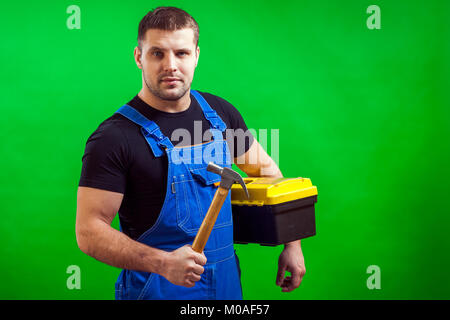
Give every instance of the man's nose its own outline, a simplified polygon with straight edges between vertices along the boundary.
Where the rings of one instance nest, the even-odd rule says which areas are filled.
[[[163,63],[163,67],[165,72],[173,72],[177,71],[176,58],[173,53],[170,53],[166,55],[164,60]]]

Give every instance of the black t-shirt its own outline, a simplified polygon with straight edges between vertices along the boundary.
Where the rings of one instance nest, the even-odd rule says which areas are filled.
[[[123,232],[133,239],[137,238],[155,223],[164,202],[167,182],[167,175],[168,163],[166,154],[160,157],[154,156],[138,125],[119,114],[115,114],[103,122],[88,139],[82,161],[82,168],[79,186],[89,187],[122,193],[124,197],[119,211],[120,222]],[[128,104],[149,119],[153,121],[160,127],[162,133],[171,140],[174,146],[180,146],[200,143],[209,141],[210,135],[204,133],[211,128],[196,100],[191,94],[191,104],[187,110],[176,113],[168,113],[155,109],[136,96]],[[224,137],[227,141],[233,156],[238,156],[247,151],[254,139],[247,131],[247,127],[242,117],[236,108],[225,100],[212,94],[200,92],[211,107],[227,125],[227,129],[239,129],[235,135],[230,135],[234,130],[228,130]],[[188,130],[193,140],[191,143],[173,135],[179,140],[172,140],[173,131],[180,128]],[[194,133],[194,127],[198,130],[201,121],[202,135]],[[237,140],[245,141],[245,146],[238,147]],[[238,132],[247,132],[245,136],[237,137]]]

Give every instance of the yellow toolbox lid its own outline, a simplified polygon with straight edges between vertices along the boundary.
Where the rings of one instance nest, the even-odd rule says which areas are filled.
[[[244,178],[250,197],[251,198],[247,199],[244,190],[240,184],[233,184],[231,190],[231,203],[234,205],[256,205],[260,206],[265,205],[274,205],[291,201],[316,195],[318,194],[316,186],[313,186],[309,178],[289,178],[250,177]]]

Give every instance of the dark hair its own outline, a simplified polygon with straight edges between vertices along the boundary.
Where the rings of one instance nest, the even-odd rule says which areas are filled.
[[[139,48],[142,48],[141,44],[145,36],[146,31],[150,29],[157,29],[173,31],[185,28],[192,28],[194,32],[194,42],[198,47],[199,35],[199,28],[197,23],[192,16],[183,10],[175,7],[158,7],[148,12],[142,19],[139,24],[138,33],[138,42]]]

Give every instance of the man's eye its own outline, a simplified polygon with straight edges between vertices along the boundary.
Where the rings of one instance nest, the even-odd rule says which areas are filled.
[[[184,56],[188,54],[185,52],[179,52],[178,55],[180,56]]]
[[[152,53],[154,56],[161,56],[162,52],[156,51]]]

